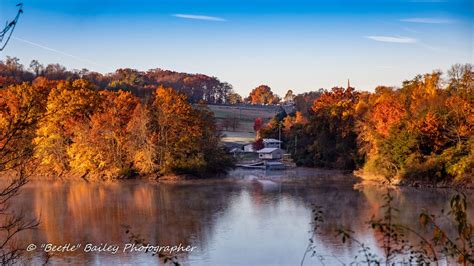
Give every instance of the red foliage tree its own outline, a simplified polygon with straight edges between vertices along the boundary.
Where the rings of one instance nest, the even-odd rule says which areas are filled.
[[[261,118],[259,117],[257,117],[254,122],[254,124],[253,128],[255,132],[261,131],[260,130],[262,127],[263,122]]]
[[[260,150],[264,148],[263,140],[262,138],[258,138],[255,142],[252,143],[252,148],[256,151]]]

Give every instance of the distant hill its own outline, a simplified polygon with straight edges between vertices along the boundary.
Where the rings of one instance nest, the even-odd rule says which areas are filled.
[[[34,59],[28,68],[21,64],[17,58],[7,57],[6,61],[0,61],[0,87],[5,87],[11,84],[26,82],[30,82],[39,77],[43,77],[50,80],[69,80],[84,79],[94,84],[97,89],[106,90],[120,90],[129,91],[140,97],[146,97],[159,86],[170,87],[177,91],[187,95],[189,102],[194,103],[202,102],[212,104],[219,104],[226,103],[229,94],[233,93],[233,89],[231,85],[225,82],[221,82],[218,78],[209,76],[202,74],[192,74],[160,69],[151,69],[147,71],[141,71],[134,69],[127,68],[119,69],[112,73],[104,74],[90,71],[86,69],[78,70],[68,70],[64,66],[57,64],[51,64],[44,66]]]

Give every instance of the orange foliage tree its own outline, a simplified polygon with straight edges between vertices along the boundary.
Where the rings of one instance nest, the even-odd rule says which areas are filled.
[[[138,104],[138,99],[130,93],[121,91],[117,92],[112,92],[104,91],[99,94],[100,102],[93,114],[88,118],[80,123],[75,123],[73,127],[74,134],[71,139],[72,143],[67,150],[70,165],[73,170],[84,173],[90,173],[95,176],[106,178],[129,176],[132,170],[132,166],[127,153],[128,138],[126,128],[132,117],[134,110]]]
[[[77,80],[73,82],[59,82],[56,88],[53,88],[49,94],[46,106],[46,115],[40,120],[34,141],[36,145],[35,156],[40,160],[43,167],[56,173],[62,173],[70,170],[68,150],[72,142],[77,125],[83,125],[91,117],[97,107],[100,103],[100,98],[98,94],[88,88],[89,84],[85,81],[81,80]]]
[[[253,104],[277,104],[280,100],[280,99],[277,95],[273,94],[273,93],[270,87],[266,85],[260,85],[251,91],[246,101]]]

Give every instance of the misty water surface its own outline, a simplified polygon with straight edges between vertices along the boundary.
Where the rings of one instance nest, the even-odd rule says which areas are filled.
[[[323,207],[325,222],[316,235],[317,253],[324,256],[327,263],[341,261],[350,262],[360,249],[356,246],[344,244],[334,235],[337,228],[351,228],[357,238],[373,246],[376,250],[378,236],[365,223],[374,215],[379,215],[384,189],[373,184],[360,185],[358,180],[351,175],[341,175],[334,172],[324,172],[308,169],[300,169],[283,172],[236,171],[231,173],[229,178],[222,180],[202,180],[168,184],[139,180],[102,183],[32,181],[23,190],[20,196],[15,199],[14,207],[40,219],[41,223],[39,229],[21,235],[21,243],[25,245],[33,243],[39,246],[44,243],[62,244],[73,243],[113,244],[122,246],[130,241],[125,226],[129,226],[131,231],[154,245],[191,245],[197,247],[193,252],[179,255],[179,263],[186,265],[299,265],[311,235],[312,203]],[[418,215],[423,208],[436,212],[443,208],[448,210],[448,202],[454,191],[447,189],[427,189],[401,188],[394,191],[396,205],[400,211],[398,220],[418,229]],[[161,261],[155,256],[138,253],[102,253],[66,252],[54,254],[50,261],[54,264],[74,263],[101,264],[157,264]],[[43,258],[42,252],[29,252],[34,262],[39,263]],[[313,257],[307,257],[304,265],[312,265],[319,261]],[[468,197],[473,202],[472,192]]]

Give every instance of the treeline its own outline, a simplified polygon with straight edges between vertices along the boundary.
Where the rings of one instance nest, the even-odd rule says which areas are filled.
[[[446,78],[438,71],[429,74],[419,75],[402,83],[401,88],[377,87],[373,93],[355,91],[353,88],[334,88],[330,91],[322,91],[312,103],[310,109],[305,111],[300,109],[294,114],[276,116],[260,133],[262,137],[277,137],[280,126],[287,149],[299,165],[349,169],[362,168],[368,172],[391,178],[396,177],[405,180],[425,180],[430,182],[472,180],[474,168],[474,75],[472,65],[458,65],[451,67]]]
[[[64,66],[57,64],[50,64],[46,66],[34,59],[27,68],[20,63],[18,58],[11,57],[7,57],[5,61],[0,61],[0,87],[6,87],[10,84],[20,84],[23,82],[31,82],[38,77],[43,77],[49,80],[62,80],[73,81],[79,79],[87,80],[92,85],[92,89],[97,90],[128,91],[139,97],[148,97],[160,86],[168,88],[172,88],[176,91],[186,95],[189,102],[193,103],[197,103],[201,102],[211,104],[219,104],[232,102],[238,95],[234,93],[231,85],[227,83],[219,81],[216,77],[211,77],[201,74],[190,74],[158,69],[151,69],[145,72],[127,68],[123,69],[119,69],[114,72],[105,75],[85,69],[77,70],[67,70]]]
[[[94,90],[95,84],[83,79],[71,81],[59,80],[49,80],[40,76],[31,83],[25,82],[18,85],[12,85],[0,90],[0,150],[5,160],[13,162],[4,164],[3,168],[15,168],[15,164],[27,160],[38,165],[37,172],[52,175],[76,174],[88,178],[96,178],[105,179],[155,174],[186,173],[201,175],[225,170],[233,164],[230,158],[219,145],[220,136],[216,128],[213,114],[203,106],[194,107],[188,101],[185,95],[170,88],[158,87],[147,100],[141,100],[130,92],[120,91]]]
[[[114,73],[103,74],[86,69],[76,70],[69,70],[59,64],[49,64],[45,66],[36,60],[32,60],[28,67],[21,64],[18,58],[7,56],[5,60],[0,62],[0,88],[5,88],[12,84],[20,84],[23,82],[32,82],[39,77],[43,77],[49,80],[58,81],[62,80],[71,81],[81,79],[86,80],[91,83],[94,90],[128,91],[141,98],[148,98],[159,87],[173,88],[176,91],[185,94],[190,103],[223,104],[246,104],[269,105],[295,103],[296,104],[303,104],[302,97],[312,96],[313,92],[300,94],[295,96],[290,89],[283,99],[273,93],[270,87],[266,85],[261,85],[257,87],[250,92],[248,97],[244,98],[233,90],[232,84],[221,81],[215,77],[211,77],[201,74],[195,74],[181,73],[157,68],[146,71],[140,71],[128,68],[118,69]]]

